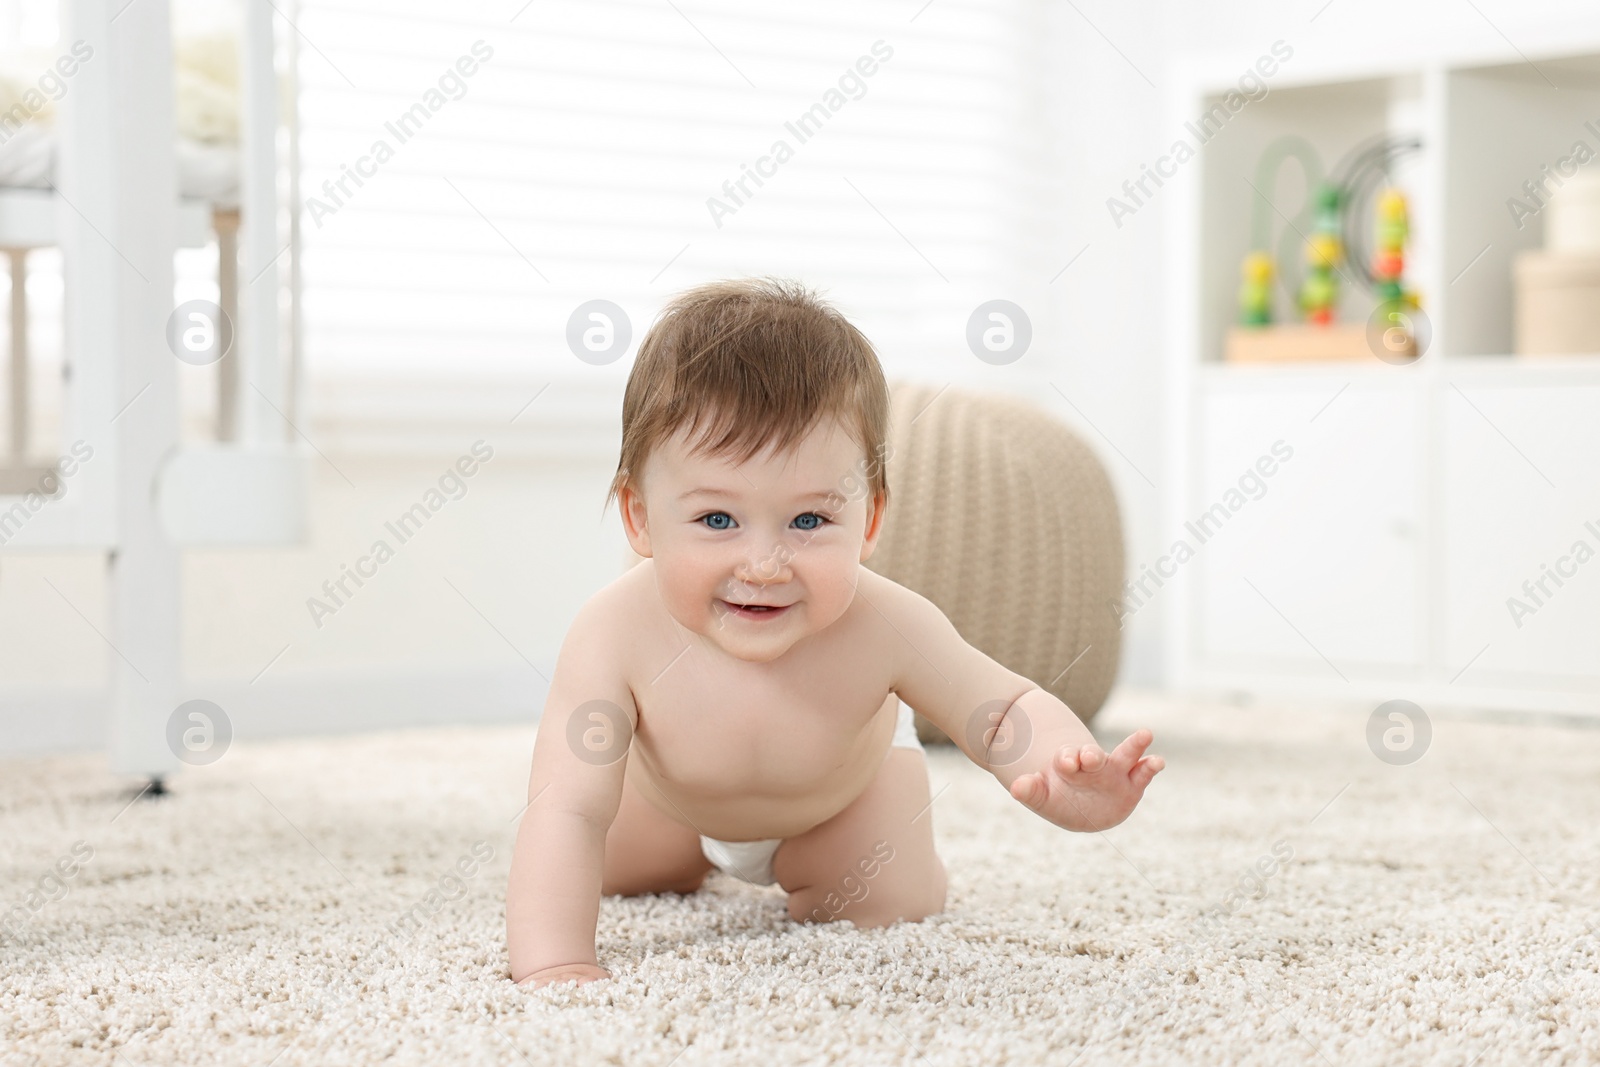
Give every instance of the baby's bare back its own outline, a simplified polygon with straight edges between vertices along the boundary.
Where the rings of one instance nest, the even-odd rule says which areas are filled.
[[[663,603],[648,559],[617,580],[606,599],[616,627],[625,677],[639,714],[626,772],[627,782],[669,817],[722,840],[788,839],[825,821],[862,793],[881,765],[894,731],[897,701],[890,699],[892,651],[886,642],[899,639],[870,606],[876,584],[888,581],[862,568],[858,595],[843,617],[768,663],[741,661],[674,622]]]

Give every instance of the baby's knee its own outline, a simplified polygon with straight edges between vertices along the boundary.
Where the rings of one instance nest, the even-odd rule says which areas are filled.
[[[815,908],[805,917],[811,921],[848,920],[859,929],[886,927],[898,922],[917,922],[944,911],[944,893],[922,894],[893,899],[887,897],[871,898],[835,913],[821,907]]]
[[[888,926],[898,922],[919,922],[930,916],[938,914],[944,910],[944,898],[942,893],[935,897],[930,895],[917,900],[908,900],[897,902],[885,902],[875,906],[870,905],[862,907],[839,917],[850,920],[858,929],[868,929]]]
[[[859,928],[876,928],[902,921],[918,921],[945,910],[947,882],[943,865],[935,859],[935,867],[928,878],[903,879],[896,883],[864,883],[854,892],[855,887],[843,884],[829,888],[813,887],[791,893],[788,904],[789,913],[795,921],[825,922],[848,920]]]

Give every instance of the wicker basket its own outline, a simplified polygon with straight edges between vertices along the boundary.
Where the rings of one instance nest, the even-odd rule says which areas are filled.
[[[1600,252],[1522,252],[1515,261],[1516,302],[1515,345],[1518,355],[1586,354],[1600,352]]]

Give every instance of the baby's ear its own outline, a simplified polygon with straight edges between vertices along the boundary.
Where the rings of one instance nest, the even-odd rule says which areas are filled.
[[[652,557],[646,512],[642,496],[629,484],[624,484],[618,494],[619,510],[626,537],[632,549],[637,555],[647,558]]]
[[[869,513],[861,552],[860,561],[864,562],[872,555],[881,532],[887,502],[885,494],[877,493],[871,499],[869,506]]]

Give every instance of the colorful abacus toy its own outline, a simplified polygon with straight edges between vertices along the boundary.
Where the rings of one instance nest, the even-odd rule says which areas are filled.
[[[1377,296],[1382,303],[1401,301],[1415,305],[1417,296],[1404,290],[1402,281],[1405,247],[1409,234],[1409,217],[1407,200],[1398,188],[1388,187],[1378,196],[1376,208],[1376,250],[1373,257],[1372,268]]]
[[[1274,263],[1270,255],[1263,251],[1253,251],[1246,256],[1241,267],[1241,285],[1239,293],[1240,315],[1240,325],[1248,327],[1263,326],[1272,323],[1272,289],[1275,273]]]
[[[1379,359],[1392,363],[1411,362],[1426,347],[1428,327],[1417,292],[1405,287],[1406,247],[1411,236],[1409,204],[1392,171],[1395,161],[1422,148],[1420,137],[1382,134],[1357,146],[1326,173],[1312,144],[1296,134],[1277,138],[1261,155],[1254,180],[1249,251],[1242,262],[1236,322],[1224,338],[1223,359],[1229,362],[1301,362]],[[1278,192],[1280,168],[1289,161],[1296,164],[1308,194],[1295,214],[1285,213],[1285,195]],[[1371,293],[1377,305],[1363,323],[1347,313],[1341,322],[1340,305],[1344,299],[1359,300],[1363,291]],[[1279,291],[1299,315],[1274,307]]]
[[[1300,289],[1299,300],[1307,321],[1318,326],[1330,326],[1335,319],[1339,295],[1337,270],[1343,259],[1343,244],[1340,234],[1340,210],[1341,194],[1339,188],[1330,184],[1322,184],[1317,191],[1314,229],[1306,243],[1306,258],[1307,270]]]

